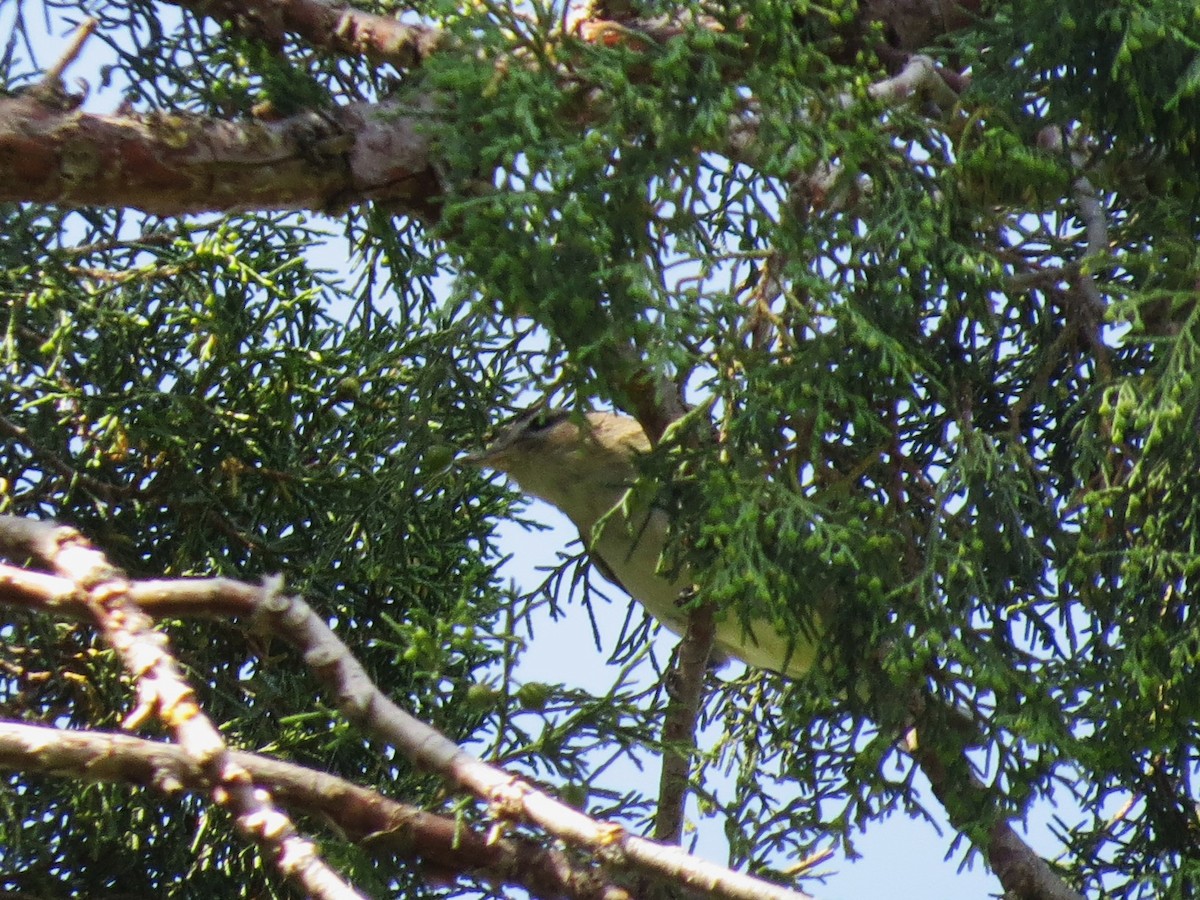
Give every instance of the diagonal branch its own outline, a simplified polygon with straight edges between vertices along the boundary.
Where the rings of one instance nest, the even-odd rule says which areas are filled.
[[[22,446],[29,454],[66,480],[68,488],[73,484],[77,483],[92,494],[110,502],[132,495],[137,491],[133,486],[109,483],[74,468],[65,460],[53,452],[39,447],[35,439],[27,429],[17,424],[6,416],[0,414],[0,435],[7,435]]]
[[[930,781],[933,791],[945,810],[952,826],[960,833],[970,835],[1005,889],[1005,896],[1014,900],[1084,900],[1083,896],[1065,883],[1060,875],[1020,837],[1010,823],[992,807],[988,789],[974,773],[966,756],[959,750],[949,751],[933,742],[919,740],[917,729],[911,729],[905,737],[904,749]],[[977,826],[979,814],[987,816],[986,838],[979,837]]]
[[[616,822],[598,822],[518,778],[473,757],[444,736],[398,707],[376,687],[342,642],[303,601],[282,595],[277,582],[258,588],[241,584],[243,595],[261,622],[300,650],[306,663],[336,696],[341,709],[353,720],[390,743],[421,768],[434,772],[489,803],[495,817],[534,823],[565,842],[591,850],[607,863],[623,865],[647,876],[701,887],[710,897],[737,900],[803,900],[808,896],[693,857],[682,850],[630,834]]]

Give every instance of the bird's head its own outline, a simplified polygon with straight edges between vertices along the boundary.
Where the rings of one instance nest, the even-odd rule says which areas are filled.
[[[460,458],[462,462],[504,473],[514,480],[524,492],[541,498],[570,514],[589,492],[599,493],[610,507],[612,491],[623,491],[636,477],[635,455],[649,451],[649,442],[637,421],[629,416],[605,412],[593,412],[582,415],[564,409],[539,407],[525,411],[500,429],[494,439],[483,449]]]

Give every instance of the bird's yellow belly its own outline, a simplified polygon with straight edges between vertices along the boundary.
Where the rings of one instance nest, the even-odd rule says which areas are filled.
[[[665,543],[666,517],[661,511],[655,511],[647,515],[635,516],[633,522],[618,512],[609,517],[598,535],[593,535],[592,552],[601,558],[625,590],[641,603],[649,613],[665,627],[682,637],[687,627],[687,613],[679,605],[684,594],[693,584],[685,569],[673,580],[659,573],[661,550]],[[765,621],[751,622],[747,627],[735,613],[718,611],[714,644],[724,654],[756,667],[799,677],[812,668],[816,647],[799,637],[791,641]]]

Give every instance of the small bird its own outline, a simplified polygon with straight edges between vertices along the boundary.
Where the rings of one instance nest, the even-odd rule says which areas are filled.
[[[641,603],[649,614],[671,631],[682,636],[687,627],[687,612],[679,605],[694,585],[686,569],[670,578],[659,567],[670,523],[666,512],[644,501],[626,501],[627,491],[637,477],[636,457],[651,450],[650,442],[638,422],[630,416],[595,411],[578,418],[566,410],[535,408],[517,417],[484,450],[467,455],[462,461],[506,474],[525,493],[544,500],[562,511],[576,526],[592,560],[603,576]],[[717,615],[714,656],[737,658],[751,666],[797,677],[806,673],[815,661],[816,649],[809,640],[787,637],[765,621],[743,623],[737,615]]]

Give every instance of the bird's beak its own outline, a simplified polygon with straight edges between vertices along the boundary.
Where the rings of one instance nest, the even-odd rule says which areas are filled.
[[[474,468],[493,468],[501,455],[496,449],[487,447],[463,453],[456,458],[454,464],[461,466],[468,466]]]
[[[474,467],[481,467],[486,465],[487,454],[487,450],[478,450],[462,453],[453,462],[457,465],[462,465]]]

